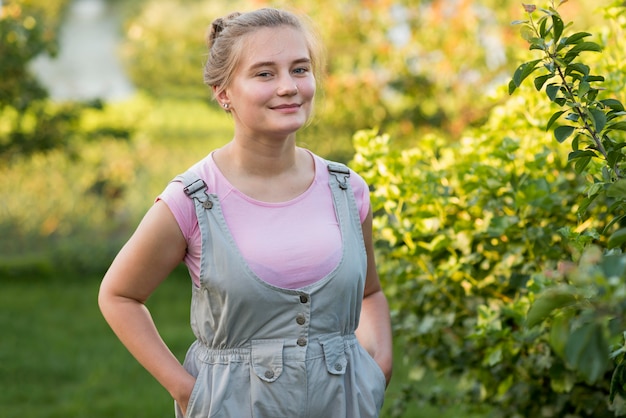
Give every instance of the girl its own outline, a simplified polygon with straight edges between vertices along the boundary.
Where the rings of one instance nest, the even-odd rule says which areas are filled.
[[[378,417],[391,372],[391,336],[388,304],[381,290],[373,256],[372,219],[368,189],[362,178],[345,166],[327,161],[296,144],[296,132],[306,124],[312,111],[321,56],[315,37],[302,19],[289,12],[269,8],[241,14],[235,13],[213,22],[208,40],[209,55],[205,68],[205,82],[212,87],[213,96],[234,120],[234,138],[222,148],[216,149],[167,186],[113,262],[102,283],[98,299],[102,313],[123,344],[175,399],[177,417],[288,417],[353,418]],[[144,303],[159,284],[182,260],[188,267],[192,280],[191,326],[196,337],[182,366],[162,340]]]

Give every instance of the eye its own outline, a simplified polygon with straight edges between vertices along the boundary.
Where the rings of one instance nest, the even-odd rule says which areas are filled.
[[[269,77],[272,75],[270,72],[264,71],[265,72],[260,72],[255,75],[258,77],[264,78]]]
[[[295,69],[292,71],[296,74],[303,75],[309,72],[310,71],[309,68],[305,67],[299,67]]]

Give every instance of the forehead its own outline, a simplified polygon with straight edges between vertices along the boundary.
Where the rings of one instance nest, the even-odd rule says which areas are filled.
[[[289,62],[306,58],[310,59],[310,55],[305,35],[298,29],[288,26],[282,26],[274,28],[261,28],[248,35],[243,45],[241,59],[240,63],[243,70],[260,62]]]

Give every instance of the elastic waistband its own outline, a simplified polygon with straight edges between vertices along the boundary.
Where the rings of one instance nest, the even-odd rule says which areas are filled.
[[[264,342],[272,341],[276,343],[282,342],[282,356],[284,360],[304,361],[308,359],[314,359],[324,356],[324,346],[328,341],[342,339],[344,351],[348,351],[352,347],[358,343],[355,333],[344,335],[337,333],[323,334],[311,337],[303,346],[301,340],[276,339],[270,340],[254,340],[236,348],[214,348],[207,345],[200,340],[196,340],[191,346],[188,353],[195,355],[200,361],[212,363],[250,362],[252,357],[252,350],[253,342],[259,341]]]

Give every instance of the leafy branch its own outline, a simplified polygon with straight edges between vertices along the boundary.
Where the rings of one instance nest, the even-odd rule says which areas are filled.
[[[605,81],[603,76],[591,75],[589,66],[575,61],[585,51],[602,52],[601,46],[594,42],[585,41],[592,34],[585,32],[578,32],[568,36],[562,36],[566,27],[556,8],[553,0],[549,9],[539,9],[543,14],[536,22],[532,14],[538,9],[533,5],[523,5],[530,19],[512,23],[524,25],[522,35],[530,44],[530,50],[543,51],[544,57],[521,64],[516,71],[509,85],[509,94],[513,93],[529,75],[542,68],[548,73],[535,77],[534,84],[537,90],[541,90],[545,84],[545,91],[549,99],[560,106],[570,108],[553,114],[545,129],[549,129],[566,113],[565,119],[570,123],[555,128],[555,138],[562,143],[577,130],[591,140],[584,152],[579,150],[581,143],[579,138],[574,139],[573,150],[570,160],[580,160],[576,167],[577,172],[582,172],[592,157],[602,156],[613,171],[616,178],[622,178],[623,174],[620,169],[620,163],[625,159],[621,149],[625,143],[613,141],[608,135],[611,131],[619,130],[626,131],[626,122],[616,120],[621,116],[625,115],[624,106],[616,99],[597,100],[600,87],[593,87],[593,83]],[[561,0],[557,7],[568,1]]]
[[[626,141],[618,134],[626,130],[626,121],[622,120],[626,112],[624,106],[620,101],[612,98],[599,99],[605,77],[592,74],[589,66],[580,61],[581,52],[602,52],[602,46],[586,39],[592,35],[587,32],[576,32],[566,37],[565,31],[572,23],[565,24],[556,9],[568,0],[560,0],[557,5],[551,0],[548,9],[539,9],[533,5],[523,5],[529,19],[512,22],[522,26],[522,36],[530,44],[529,49],[542,52],[543,57],[520,64],[508,86],[511,95],[532,73],[542,71],[534,80],[534,86],[539,91],[543,89],[550,100],[562,108],[551,116],[546,125],[546,131],[554,127],[555,138],[561,143],[573,136],[572,149],[568,158],[577,173],[584,173],[592,159],[599,159],[603,164],[601,175],[593,180],[586,197],[580,206],[579,212],[583,214],[593,200],[603,194],[617,202],[611,206],[611,211],[617,215],[606,227],[605,231],[625,217],[626,201],[626,182],[624,170]],[[618,247],[626,242],[626,230],[619,230],[609,238],[609,248]],[[539,11],[542,15],[536,20],[534,14]]]

